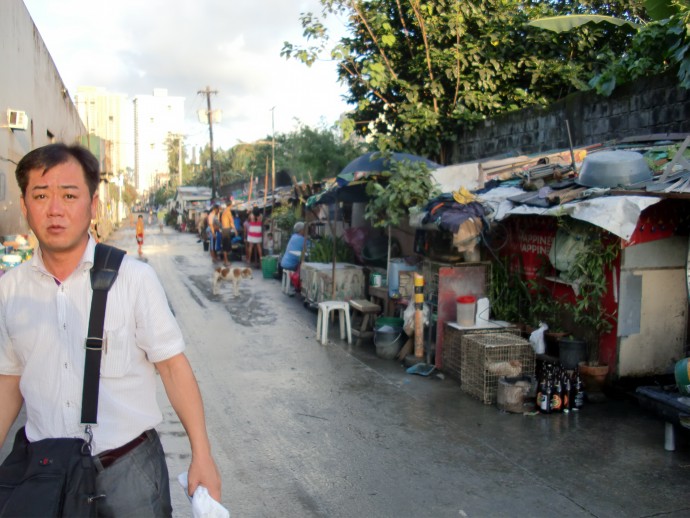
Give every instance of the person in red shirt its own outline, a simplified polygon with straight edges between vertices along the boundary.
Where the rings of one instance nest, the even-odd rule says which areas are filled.
[[[258,208],[255,206],[249,216],[247,230],[247,245],[248,249],[247,254],[247,263],[252,264],[254,253],[256,251],[258,262],[258,267],[261,267],[262,255],[262,223],[261,214]]]

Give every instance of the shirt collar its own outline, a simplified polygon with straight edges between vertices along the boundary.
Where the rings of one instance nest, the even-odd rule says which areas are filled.
[[[97,244],[89,232],[88,237],[87,245],[81,260],[75,269],[75,273],[77,271],[90,270],[93,266],[95,251],[95,245]],[[42,250],[39,243],[36,253],[30,258],[31,265],[34,270],[52,277],[54,276],[48,272],[43,261]]]

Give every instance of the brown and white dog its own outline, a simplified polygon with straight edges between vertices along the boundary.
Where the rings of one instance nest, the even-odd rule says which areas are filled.
[[[252,270],[246,267],[237,267],[229,266],[227,267],[218,267],[214,269],[212,282],[213,292],[214,296],[218,294],[218,290],[219,284],[223,281],[233,282],[234,296],[239,296],[239,283],[241,279],[253,279]]]

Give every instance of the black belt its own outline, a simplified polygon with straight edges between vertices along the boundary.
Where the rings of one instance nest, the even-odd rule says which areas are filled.
[[[147,440],[148,436],[146,430],[143,433],[131,441],[120,447],[105,451],[97,455],[98,459],[105,470],[117,460],[125,455]]]

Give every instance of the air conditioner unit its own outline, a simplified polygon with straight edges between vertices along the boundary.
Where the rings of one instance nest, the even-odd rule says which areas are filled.
[[[25,130],[28,128],[28,117],[26,113],[27,112],[9,109],[7,111],[7,124],[10,129]]]

